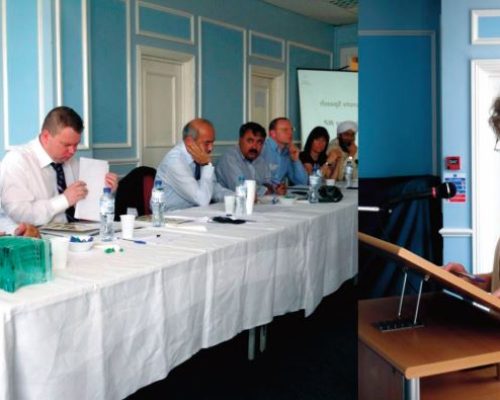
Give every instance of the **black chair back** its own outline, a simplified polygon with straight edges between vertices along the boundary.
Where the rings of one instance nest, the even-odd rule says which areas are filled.
[[[123,178],[120,180],[116,194],[115,201],[115,220],[118,221],[121,214],[126,214],[127,208],[136,208],[139,216],[151,214],[150,203],[151,192],[154,184],[154,179],[157,171],[153,168],[145,166],[141,166],[134,169]]]

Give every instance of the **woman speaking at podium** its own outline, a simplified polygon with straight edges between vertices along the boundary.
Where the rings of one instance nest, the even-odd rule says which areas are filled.
[[[445,265],[444,269],[450,272],[460,275],[469,280],[474,284],[483,289],[492,292],[493,295],[500,298],[500,237],[495,248],[493,270],[491,274],[483,274],[475,276],[468,274],[466,268],[461,264],[452,262]],[[497,143],[500,139],[500,96],[495,99],[492,108],[492,113],[489,122],[497,138]]]

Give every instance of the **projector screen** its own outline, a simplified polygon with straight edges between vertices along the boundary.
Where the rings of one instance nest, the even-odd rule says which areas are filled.
[[[322,126],[326,128],[330,135],[330,140],[334,139],[337,135],[336,130],[339,123],[343,121],[350,120],[358,122],[358,72],[324,70],[298,69],[298,79],[300,110],[301,132],[302,148],[304,146],[308,136],[312,129],[317,126]],[[358,140],[358,135],[356,135],[356,143]]]

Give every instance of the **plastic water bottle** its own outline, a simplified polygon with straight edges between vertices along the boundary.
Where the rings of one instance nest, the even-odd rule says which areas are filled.
[[[354,162],[352,156],[348,156],[345,167],[345,171],[346,187],[352,187],[353,181]]]
[[[115,200],[110,188],[107,187],[103,189],[103,193],[100,199],[100,237],[102,241],[110,241],[114,240],[114,224],[115,204]]]
[[[152,227],[159,227],[163,226],[164,222],[165,202],[165,196],[163,184],[162,180],[155,180],[154,186],[152,190],[151,202],[152,216]]]
[[[319,198],[318,189],[322,178],[317,175],[310,175],[309,178],[309,183],[308,200],[311,204],[319,202]]]
[[[235,189],[236,195],[236,201],[235,212],[236,216],[245,216],[246,214],[246,193],[245,178],[241,175],[238,180],[238,183]]]
[[[313,165],[312,174],[310,175],[318,175],[318,170],[320,175],[322,173],[320,172],[318,163],[314,163]]]

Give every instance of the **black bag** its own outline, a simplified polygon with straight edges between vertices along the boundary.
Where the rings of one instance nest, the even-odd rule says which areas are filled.
[[[334,186],[326,186],[324,185],[320,187],[318,191],[319,195],[319,202],[338,202],[342,200],[343,196],[342,192],[341,191],[338,187]]]

